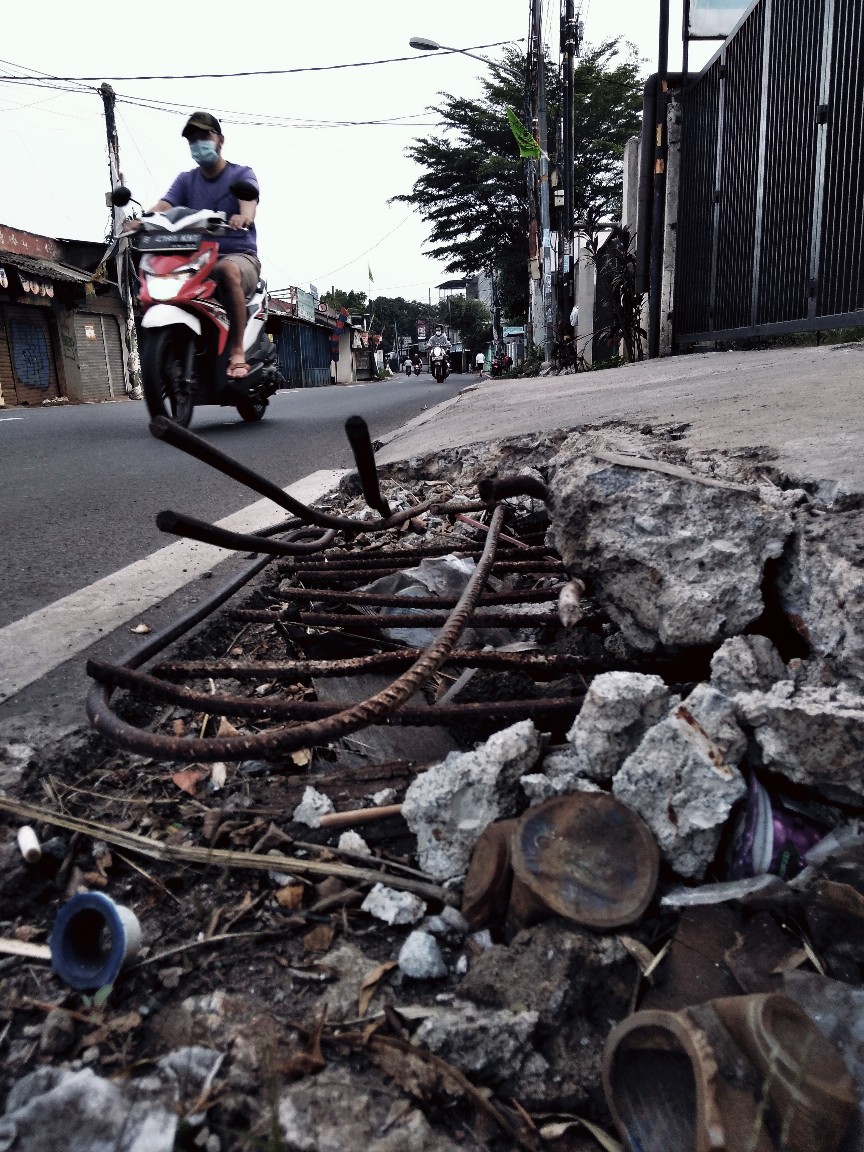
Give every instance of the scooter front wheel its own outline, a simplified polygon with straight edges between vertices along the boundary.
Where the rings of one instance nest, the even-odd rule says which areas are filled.
[[[194,334],[184,327],[177,326],[148,330],[142,343],[141,362],[144,397],[151,419],[162,415],[186,428],[192,419],[193,403],[188,389],[180,388],[189,341],[194,339]]]
[[[237,400],[236,407],[238,412],[244,422],[256,422],[262,419],[268,406],[268,399],[249,399]]]

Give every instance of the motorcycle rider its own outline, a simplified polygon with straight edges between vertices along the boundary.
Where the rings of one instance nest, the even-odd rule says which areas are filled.
[[[258,180],[251,168],[224,160],[222,153],[224,139],[219,121],[210,113],[198,110],[190,116],[182,132],[197,168],[179,173],[162,199],[150,211],[159,214],[179,205],[195,210],[225,211],[230,233],[216,238],[220,256],[213,271],[230,322],[227,376],[235,380],[243,380],[250,372],[243,347],[243,337],[246,325],[246,301],[255,289],[260,276],[255,223],[257,199],[241,201],[229,190],[232,184],[243,180],[258,189]],[[139,221],[127,221],[124,230],[131,231],[139,226]]]
[[[428,349],[437,346],[442,346],[448,355],[453,347],[444,332],[443,325],[437,323],[433,334],[428,343]]]

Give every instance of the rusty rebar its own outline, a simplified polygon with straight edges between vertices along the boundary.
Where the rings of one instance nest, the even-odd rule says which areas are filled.
[[[278,596],[281,601],[322,602],[341,602],[355,604],[413,608],[453,608],[459,599],[455,596],[414,596],[395,594],[390,595],[353,590],[349,591],[317,588],[291,588],[279,589]],[[527,591],[484,594],[479,601],[480,605],[557,602],[564,584],[559,584],[552,587]]]
[[[274,556],[292,556],[320,552],[329,546],[337,536],[336,529],[328,529],[315,540],[304,543],[273,540],[256,534],[236,533],[172,510],[164,510],[156,516],[156,526],[162,532],[236,551]]]
[[[176,661],[161,662],[152,669],[153,674],[163,679],[236,679],[242,682],[259,678],[268,681],[293,681],[300,677],[344,677],[359,673],[397,672],[412,665],[423,652],[418,648],[403,648],[397,651],[333,660],[291,660],[249,662],[227,659]],[[495,670],[532,672],[551,677],[572,673],[602,671],[610,668],[608,659],[600,660],[574,655],[550,655],[532,652],[514,652],[491,649],[456,649],[447,661],[447,667],[472,667]]]
[[[346,420],[345,429],[354,457],[362,491],[368,505],[386,518],[391,514],[391,509],[381,493],[374,456],[374,451],[366,422],[361,416],[353,415]]]
[[[271,719],[315,720],[336,715],[344,706],[334,703],[288,699],[277,697],[252,698],[243,696],[213,694],[184,687],[141,672],[112,665],[102,661],[90,660],[87,664],[88,674],[96,681],[109,687],[133,690],[144,698],[211,714],[258,720]],[[525,717],[541,712],[559,712],[577,709],[583,697],[540,698],[420,707],[405,706],[387,715],[382,722],[407,726],[435,726],[468,718]]]
[[[352,614],[305,612],[294,609],[229,609],[230,618],[241,622],[270,624],[279,623],[298,623],[306,627],[323,628],[433,628],[446,626],[449,616],[445,611],[402,611],[390,614],[359,612]],[[557,613],[475,610],[470,624],[475,627],[542,627],[561,624]]]
[[[333,740],[371,724],[382,723],[424,685],[435,672],[447,662],[471,616],[493,567],[497,542],[504,518],[504,509],[499,505],[494,512],[483,554],[458,603],[436,639],[406,671],[381,692],[326,719],[281,727],[256,735],[207,738],[188,738],[148,733],[122,720],[110,710],[110,691],[104,687],[88,697],[88,714],[93,726],[120,746],[135,752],[183,762],[229,760],[267,756]]]
[[[522,475],[485,478],[478,483],[478,493],[483,500],[491,504],[503,500],[519,496],[527,496],[543,502],[547,500],[549,493],[547,486],[535,477]]]

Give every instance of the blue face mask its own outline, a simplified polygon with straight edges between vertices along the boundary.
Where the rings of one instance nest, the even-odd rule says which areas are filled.
[[[209,140],[204,140],[200,141],[195,141],[190,144],[190,150],[192,158],[199,166],[206,167],[212,167],[217,162],[219,154],[213,142]]]

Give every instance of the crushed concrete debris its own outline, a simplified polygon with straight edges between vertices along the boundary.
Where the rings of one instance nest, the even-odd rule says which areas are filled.
[[[350,830],[341,834],[338,843],[338,847],[341,851],[345,851],[363,855],[370,855],[371,851],[369,846],[362,836],[355,832]]]
[[[437,940],[430,932],[415,930],[408,936],[399,953],[398,960],[399,968],[405,975],[418,980],[429,980],[440,979],[446,976],[448,971]]]
[[[533,1100],[548,1074],[548,1063],[532,1044],[539,1017],[534,1011],[482,1010],[467,1002],[459,1002],[452,1010],[439,1012],[422,1022],[416,1034],[416,1043],[442,1057],[483,1084],[493,1086],[519,1083],[523,1093]]]
[[[439,881],[465,874],[474,844],[487,825],[515,812],[518,795],[518,780],[536,764],[542,747],[542,737],[531,720],[525,720],[495,734],[472,752],[451,752],[442,763],[420,774],[407,789],[401,812],[418,841],[418,856],[423,870]]]
[[[609,672],[594,677],[579,714],[567,736],[574,753],[574,770],[577,775],[598,781],[611,779],[619,769],[628,755],[636,749],[647,730],[662,719],[670,709],[671,701],[670,691],[659,676],[622,672]]]
[[[828,514],[815,511],[799,514],[796,520],[796,534],[778,573],[778,591],[784,610],[793,625],[816,654],[831,658],[841,675],[864,679],[864,517],[860,511]]]
[[[787,670],[775,646],[767,637],[759,635],[736,636],[725,641],[712,656],[710,684],[718,691],[730,697],[742,692],[769,690],[776,682],[787,678]]]
[[[411,893],[393,890],[380,882],[372,888],[361,905],[361,909],[376,918],[390,925],[417,923],[426,913],[426,903]]]
[[[805,784],[837,802],[859,804],[864,800],[864,700],[861,695],[840,687],[834,688],[797,687],[789,680],[776,683],[769,692],[754,692],[736,697],[735,702],[741,722],[751,728],[761,751],[763,766],[797,784]]]
[[[723,828],[734,804],[746,794],[745,780],[738,768],[747,746],[746,736],[736,721],[735,705],[725,696],[702,683],[664,720],[649,730],[636,751],[629,756],[613,781],[613,793],[641,816],[654,833],[665,861],[681,876],[700,880],[717,852]]]
[[[578,434],[567,441],[550,465],[556,470],[551,484],[552,539],[568,570],[587,580],[595,597],[620,626],[627,642],[637,650],[651,652],[659,646],[674,648],[717,643],[740,632],[760,616],[764,609],[761,589],[767,560],[779,558],[794,526],[790,514],[770,508],[755,489],[746,490],[739,486],[711,486],[699,477],[687,479],[649,469],[653,461],[635,461],[633,467],[585,456]]]
[[[305,824],[310,827],[316,828],[320,826],[321,817],[336,811],[332,801],[328,796],[316,791],[312,786],[306,786],[301,802],[295,809],[292,817],[295,822]]]

